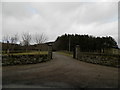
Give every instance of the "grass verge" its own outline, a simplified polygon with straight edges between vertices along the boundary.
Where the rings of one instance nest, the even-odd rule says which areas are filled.
[[[30,52],[18,53],[10,53],[9,55],[44,55],[49,53],[47,51],[43,51],[39,52],[37,51],[33,51],[35,52]],[[9,54],[1,54],[3,55],[7,55]]]

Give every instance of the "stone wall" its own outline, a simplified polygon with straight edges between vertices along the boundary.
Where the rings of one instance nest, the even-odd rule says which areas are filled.
[[[77,44],[75,54],[76,54],[75,57],[75,59],[79,59],[78,60],[90,63],[103,65],[108,66],[119,67],[120,65],[120,55],[118,53],[118,49],[106,49],[104,53],[90,52],[81,52],[79,47]]]
[[[120,63],[117,61],[120,61],[120,56],[118,55],[114,55],[100,54],[96,54],[84,53],[80,53],[78,59],[78,60],[83,61],[90,63],[103,65],[108,66],[119,67]]]
[[[7,65],[11,65],[26,64],[33,64],[47,61],[52,59],[52,45],[48,45],[47,47],[48,51],[48,54],[37,54],[35,53],[31,54],[27,53],[27,54],[22,53],[19,55],[20,54],[15,55],[17,54],[6,54],[2,55],[2,64],[3,66]]]
[[[44,55],[11,55],[7,56],[7,55],[2,56],[2,64],[3,66],[10,65],[16,65],[29,64],[34,64],[43,62],[48,61],[48,57],[47,59],[48,55],[46,54]]]

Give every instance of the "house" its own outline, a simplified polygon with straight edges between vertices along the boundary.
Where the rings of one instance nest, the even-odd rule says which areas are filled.
[[[29,48],[29,50],[40,51],[47,51],[48,49],[48,45],[46,44],[34,44],[36,45],[31,45],[27,48]]]

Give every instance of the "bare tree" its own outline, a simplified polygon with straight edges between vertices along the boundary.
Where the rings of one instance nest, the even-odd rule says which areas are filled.
[[[27,33],[23,33],[22,36],[23,44],[26,46],[30,45],[31,38],[31,34]]]
[[[17,44],[18,38],[18,34],[16,34],[12,36],[6,35],[4,35],[2,39],[4,43],[7,43],[7,53],[9,50],[14,51],[15,47],[16,42]],[[15,44],[11,46],[10,43]]]
[[[46,40],[47,42],[48,38],[44,33],[40,34],[38,34],[36,33],[34,37],[34,39],[35,43],[39,44],[39,50],[40,52],[42,48],[42,44],[41,46],[40,44],[45,43]]]
[[[15,47],[16,45],[14,44],[18,44],[17,43],[19,39],[19,38],[18,34],[14,34],[14,35],[10,37],[10,41],[12,45],[13,44],[12,48],[11,46],[11,51],[14,52],[15,51]]]
[[[9,35],[4,35],[2,39],[3,42],[6,43],[7,43],[6,50],[5,50],[8,55],[9,53],[9,45],[10,39]]]
[[[43,43],[48,40],[48,38],[44,33],[40,34],[38,34],[36,33],[34,38],[35,42],[35,43],[39,44]]]
[[[7,42],[16,44],[19,39],[18,34],[16,34],[12,36],[6,35],[3,36],[2,40],[4,43],[8,43]]]
[[[24,45],[26,49],[26,53],[28,51],[28,47],[30,44],[31,38],[31,34],[29,33],[23,33],[22,35],[23,45]]]
[[[19,38],[18,34],[13,35],[15,36],[10,37],[10,39],[11,43],[17,44],[16,43],[18,42]]]
[[[3,42],[5,43],[10,42],[10,36],[8,35],[4,35],[2,39]]]

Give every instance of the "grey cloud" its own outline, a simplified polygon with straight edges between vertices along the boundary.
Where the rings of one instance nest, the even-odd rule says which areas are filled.
[[[78,23],[82,23],[87,24],[94,22],[102,23],[106,23],[107,21],[110,22],[108,21],[114,18],[116,19],[118,14],[117,11],[118,11],[117,8],[117,3],[108,3],[104,2],[106,3],[100,2],[102,3],[88,3],[83,5],[83,7],[80,7],[78,11],[77,9],[76,15],[77,13],[77,18],[79,19],[76,19]]]
[[[2,10],[3,16],[10,17],[10,16],[15,17],[18,19],[25,18],[32,16],[32,13],[29,9],[29,3],[25,3],[19,2],[20,3],[16,2],[3,2],[2,5]]]
[[[12,34],[16,32],[20,33],[25,32],[29,32],[33,34],[37,32],[38,33],[46,33],[47,36],[48,34],[49,40],[49,41],[54,40],[56,39],[58,35],[61,35],[65,33],[69,33],[88,34],[92,34],[96,36],[107,35],[111,35],[117,38],[117,28],[116,24],[117,12],[117,3],[83,3],[79,2],[74,3],[66,2],[56,2],[58,3],[53,2],[49,3],[43,2],[45,3],[42,2],[38,3],[3,3],[3,27],[4,33]]]

